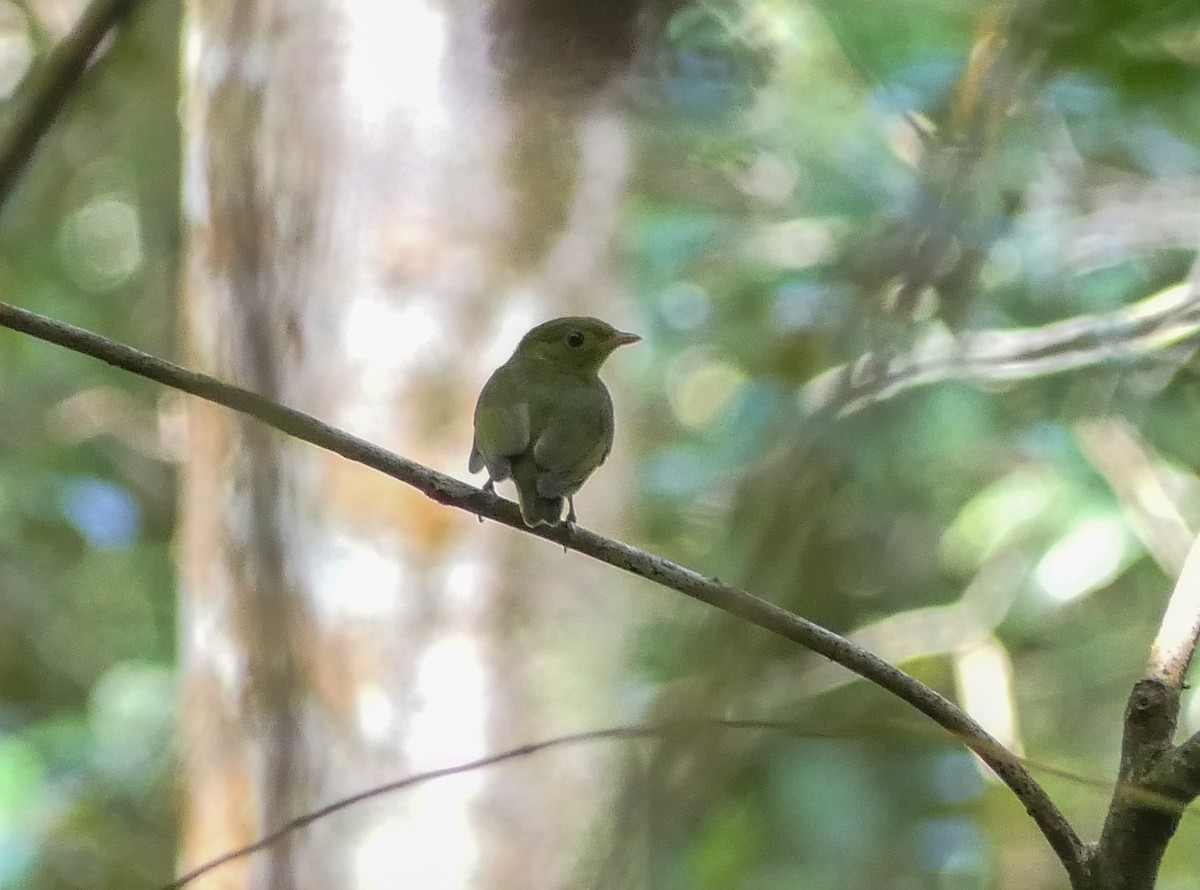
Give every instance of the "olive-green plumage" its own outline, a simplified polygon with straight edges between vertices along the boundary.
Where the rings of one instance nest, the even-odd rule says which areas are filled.
[[[621,332],[597,318],[565,316],[533,327],[522,339],[510,359],[493,373],[481,391],[474,413],[475,434],[468,465],[472,473],[486,467],[489,477],[484,490],[494,490],[494,483],[512,478],[517,488],[522,517],[528,526],[560,524],[564,498],[569,504],[567,522],[575,523],[573,497],[593,471],[603,463],[611,448],[614,431],[613,409],[610,395],[597,373],[614,348],[640,340],[637,335]]]

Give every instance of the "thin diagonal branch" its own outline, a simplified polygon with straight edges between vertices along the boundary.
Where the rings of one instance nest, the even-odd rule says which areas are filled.
[[[662,731],[661,727],[645,726],[626,726],[615,728],[581,732],[527,744],[495,754],[447,767],[427,771],[376,786],[341,799],[293,819],[249,844],[227,852],[196,867],[164,886],[161,890],[179,890],[195,880],[224,865],[268,848],[283,838],[328,816],[370,799],[398,791],[440,778],[472,771],[559,747],[595,741],[637,739],[648,737]]]
[[[202,863],[164,886],[161,890],[179,890],[199,878],[229,863],[261,851],[286,836],[329,816],[368,800],[407,789],[437,779],[485,768],[558,748],[603,741],[632,741],[687,731],[726,730],[760,730],[781,733],[797,738],[814,739],[844,739],[855,734],[847,731],[821,732],[792,722],[749,718],[696,718],[645,724],[633,724],[567,734],[522,745],[466,762],[422,772],[378,785],[340,799],[290,820],[278,828],[248,844]],[[1107,784],[1067,770],[1036,763],[1031,765],[1037,769],[1081,784],[1107,788]],[[1141,796],[1149,803],[1169,803],[1142,791]]]
[[[478,515],[551,541],[725,611],[820,654],[888,690],[942,726],[975,752],[1017,796],[1055,851],[1076,888],[1087,887],[1088,848],[1018,758],[945,697],[870,652],[836,634],[781,607],[665,559],[579,527],[566,526],[526,528],[514,504],[337,429],[310,416],[198,372],[191,371],[71,325],[0,302],[0,325],[99,359],[120,368],[249,415],[285,433],[371,467],[417,489],[436,502]]]
[[[20,87],[13,101],[14,107],[0,136],[0,208],[4,204],[42,137],[47,131],[80,79],[97,48],[108,33],[117,26],[138,6],[141,0],[93,0],[80,18],[74,30],[57,45],[44,60],[37,62]]]
[[[723,729],[732,730],[746,729],[773,730],[803,737],[817,737],[817,734],[789,723],[767,720],[715,718],[620,726],[569,734],[526,744],[467,762],[423,772],[372,787],[361,792],[345,797],[295,818],[251,843],[223,854],[196,867],[164,886],[161,890],[178,890],[204,875],[222,866],[267,848],[282,838],[335,813],[368,800],[441,778],[484,768],[557,748],[592,742],[637,740],[685,730]]]

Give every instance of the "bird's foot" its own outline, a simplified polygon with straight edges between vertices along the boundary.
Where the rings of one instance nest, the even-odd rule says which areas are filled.
[[[565,526],[568,533],[573,535],[578,527],[577,518],[572,498],[568,498],[568,511],[565,520]],[[564,553],[569,552],[565,542],[563,546]]]
[[[490,495],[495,495],[495,484],[492,478],[489,475],[489,477],[482,487],[482,491]],[[481,515],[477,515],[477,521],[481,524],[484,520]]]

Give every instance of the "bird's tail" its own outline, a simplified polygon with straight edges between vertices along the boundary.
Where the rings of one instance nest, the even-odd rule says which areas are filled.
[[[513,463],[513,480],[517,488],[519,505],[523,520],[528,527],[535,527],[542,524],[554,526],[561,522],[564,499],[560,497],[545,497],[538,494],[537,487],[537,467],[531,458],[526,457]]]

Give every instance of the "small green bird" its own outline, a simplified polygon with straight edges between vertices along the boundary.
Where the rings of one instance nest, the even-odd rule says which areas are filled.
[[[474,411],[474,439],[468,465],[473,474],[486,467],[489,477],[483,489],[492,493],[496,482],[511,478],[516,485],[522,517],[527,526],[560,524],[564,498],[569,506],[566,522],[576,523],[573,496],[608,456],[615,432],[611,397],[597,372],[616,347],[640,341],[640,336],[618,330],[598,319],[589,317],[562,317],[534,326],[522,339],[511,357],[491,375],[482,390]]]

